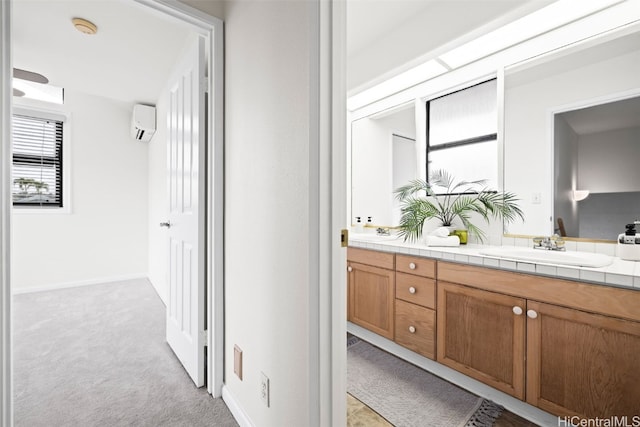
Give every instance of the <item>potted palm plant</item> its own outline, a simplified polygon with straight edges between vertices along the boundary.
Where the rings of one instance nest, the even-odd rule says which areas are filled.
[[[473,212],[478,214],[489,224],[490,218],[501,219],[507,222],[514,222],[517,218],[524,219],[523,213],[517,204],[518,200],[513,193],[496,191],[486,188],[486,180],[468,181],[457,181],[446,170],[435,170],[430,175],[429,182],[422,179],[415,179],[394,191],[395,195],[401,206],[400,235],[404,236],[404,240],[418,240],[422,235],[422,231],[425,220],[433,218],[439,221],[442,226],[448,227],[453,225],[456,220],[472,235],[476,236],[482,243],[486,236],[482,230],[471,222]]]

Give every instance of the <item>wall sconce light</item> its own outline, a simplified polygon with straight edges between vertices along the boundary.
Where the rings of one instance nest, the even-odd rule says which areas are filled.
[[[573,200],[576,201],[581,201],[587,198],[589,194],[589,190],[574,190],[573,193]]]

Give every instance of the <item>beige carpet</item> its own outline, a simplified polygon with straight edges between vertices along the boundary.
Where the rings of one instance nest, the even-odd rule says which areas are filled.
[[[147,280],[135,280],[116,283],[18,295],[13,298],[14,308],[14,393],[15,425],[29,427],[84,426],[238,426],[222,399],[213,399],[204,388],[196,388],[164,340],[165,307]]]

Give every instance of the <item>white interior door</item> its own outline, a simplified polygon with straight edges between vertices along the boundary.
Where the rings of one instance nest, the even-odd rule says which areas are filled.
[[[166,316],[166,340],[198,388],[204,385],[206,336],[205,331],[206,314],[205,295],[205,209],[206,205],[204,180],[199,179],[206,173],[205,80],[204,39],[199,37],[174,72],[169,88],[168,125],[168,178],[170,207],[169,212],[169,292]]]

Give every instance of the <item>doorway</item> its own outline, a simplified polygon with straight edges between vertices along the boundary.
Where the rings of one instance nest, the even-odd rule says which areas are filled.
[[[168,5],[151,0],[131,1],[148,13],[166,17],[180,21],[185,25],[191,26],[193,31],[206,39],[206,51],[205,55],[209,71],[207,121],[210,130],[207,143],[207,166],[211,173],[202,175],[202,183],[210,190],[210,196],[207,200],[207,227],[206,246],[208,255],[207,276],[207,337],[209,342],[207,379],[208,391],[216,397],[220,396],[223,376],[222,363],[223,348],[222,331],[222,213],[221,179],[222,163],[222,70],[222,21],[182,4]],[[2,293],[0,301],[2,305],[2,344],[0,348],[2,355],[2,419],[3,423],[9,424],[11,419],[10,403],[11,399],[11,389],[7,380],[10,376],[10,337],[8,333],[11,303],[9,240],[10,228],[9,219],[11,207],[5,204],[11,197],[9,165],[4,159],[11,159],[10,135],[8,133],[11,112],[10,100],[4,91],[10,87],[11,64],[10,59],[10,31],[11,25],[9,11],[10,2],[3,2],[0,17],[2,21],[2,78],[3,87],[2,108],[2,141],[3,163],[0,167],[2,187],[2,248],[0,254],[2,261]]]

